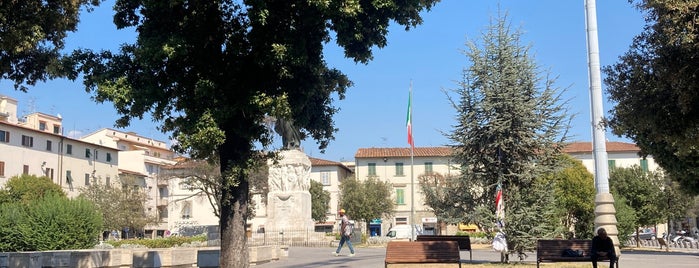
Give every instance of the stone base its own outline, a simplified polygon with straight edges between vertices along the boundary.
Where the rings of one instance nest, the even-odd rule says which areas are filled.
[[[265,231],[272,231],[272,232],[288,230],[292,230],[296,231],[314,229],[314,222],[311,217],[311,196],[309,192],[295,191],[297,192],[273,192],[268,194],[267,213],[267,220],[265,224]]]

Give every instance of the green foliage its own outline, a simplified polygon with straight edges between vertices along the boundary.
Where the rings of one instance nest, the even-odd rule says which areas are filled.
[[[121,176],[121,184],[107,185],[96,182],[84,187],[80,189],[81,197],[92,202],[101,215],[104,223],[104,230],[121,230],[125,227],[129,227],[132,230],[141,230],[148,224],[157,223],[157,219],[146,211],[146,203],[148,200],[148,196],[147,192],[132,187],[136,184],[135,178],[128,176]]]
[[[614,193],[613,195],[615,200],[614,205],[616,213],[618,236],[620,243],[627,242],[624,238],[628,237],[636,230],[638,226],[637,224],[638,220],[637,215],[632,207],[628,205],[628,201],[621,195]]]
[[[637,221],[634,229],[644,226],[654,225],[662,219],[662,210],[667,209],[661,188],[663,188],[663,178],[661,173],[657,172],[645,172],[637,165],[627,168],[615,168],[611,170],[609,178],[610,184],[610,188],[617,194],[614,196],[623,196],[626,203],[634,212]]]
[[[49,178],[44,176],[40,177],[33,175],[21,174],[23,175],[11,177],[6,183],[4,189],[0,190],[0,202],[18,202],[27,203],[38,200],[47,195],[55,195],[63,197],[66,196],[62,189]]]
[[[121,247],[123,245],[133,244],[134,245],[142,245],[148,248],[169,248],[189,243],[198,242],[203,242],[208,240],[205,234],[197,235],[198,236],[188,237],[176,236],[172,237],[151,239],[133,239],[113,240],[105,241],[105,242],[117,248]]]
[[[25,210],[26,205],[19,203],[0,203],[0,235],[0,252],[27,251],[33,250],[32,248],[25,236],[26,236],[22,229],[18,228],[23,223],[27,222],[27,216]]]
[[[323,184],[314,180],[311,180],[310,187],[309,191],[311,195],[312,209],[312,219],[317,222],[326,222],[327,218],[326,214],[329,208],[330,197],[330,193],[323,189]]]
[[[99,4],[100,0],[69,0],[37,1],[0,1],[0,21],[2,36],[0,43],[0,79],[7,79],[14,82],[14,88],[27,92],[27,85],[33,85],[37,82],[51,78],[57,73],[52,71],[56,64],[61,50],[64,46],[64,39],[68,33],[75,31],[79,20],[80,8],[88,9]]]
[[[82,199],[68,199],[62,196],[48,195],[28,204],[17,203],[0,205],[0,229],[4,235],[0,239],[0,251],[35,251],[81,249],[91,248],[98,242],[98,238],[102,230],[102,219],[96,209],[89,201]]]
[[[577,160],[567,155],[562,155],[561,158],[564,168],[551,174],[545,178],[554,182],[554,196],[558,218],[561,219],[563,226],[574,228],[574,233],[576,238],[585,239],[591,239],[594,235],[594,200],[596,192],[594,185],[594,177],[585,167],[580,160]]]
[[[439,218],[451,223],[466,222],[476,223],[482,230],[492,233],[495,229],[495,201],[496,186],[501,185],[504,193],[505,223],[504,232],[513,251],[523,257],[524,252],[533,248],[536,238],[553,236],[558,231],[560,220],[556,218],[551,183],[536,180],[558,169],[560,151],[563,147],[570,118],[560,96],[561,90],[553,85],[555,80],[542,73],[530,55],[528,47],[520,45],[520,32],[511,30],[505,16],[495,20],[484,34],[482,47],[469,41],[465,54],[472,64],[464,69],[459,89],[453,90],[459,97],[458,102],[449,97],[457,113],[457,124],[449,135],[454,153],[454,162],[461,167],[459,178],[447,178],[441,194],[427,194],[428,198],[442,198],[431,204],[441,204],[432,207]]]
[[[699,133],[699,87],[696,76],[699,71],[699,64],[696,60],[699,56],[699,29],[696,18],[697,14],[696,1],[629,0],[636,3],[638,8],[646,14],[646,26],[643,32],[634,38],[629,50],[614,65],[603,67],[609,98],[614,104],[607,122],[616,135],[628,137],[640,147],[643,155],[652,155],[655,161],[675,180],[681,184],[683,190],[689,193],[699,194],[699,153],[699,142],[696,138]]]
[[[340,208],[345,209],[347,216],[356,221],[368,222],[373,219],[389,217],[392,215],[395,205],[392,196],[392,185],[388,182],[381,181],[377,178],[372,177],[362,181],[352,178],[346,178],[340,182]],[[365,232],[369,234],[368,223]]]
[[[333,104],[334,99],[343,99],[345,92],[352,84],[345,74],[328,66],[323,57],[323,45],[333,39],[344,49],[346,56],[364,64],[372,59],[372,48],[385,46],[389,23],[396,22],[407,29],[422,23],[421,12],[430,9],[439,0],[421,0],[351,1],[339,0],[317,1],[298,0],[284,1],[236,1],[232,0],[171,2],[117,0],[114,20],[117,28],[136,27],[139,34],[135,43],[122,45],[119,51],[94,52],[86,49],[77,51],[62,62],[69,77],[75,79],[82,75],[87,90],[93,93],[96,102],[110,101],[122,117],[115,122],[118,127],[128,126],[132,118],[142,118],[147,112],[159,123],[161,131],[170,132],[181,142],[175,149],[179,152],[200,158],[218,156],[222,169],[220,206],[222,239],[221,256],[223,267],[233,266],[244,267],[248,265],[244,239],[245,221],[248,216],[250,182],[247,176],[259,145],[265,149],[272,145],[274,132],[263,123],[269,116],[291,120],[304,137],[313,137],[322,151],[334,137],[335,128],[332,117],[338,110]]]

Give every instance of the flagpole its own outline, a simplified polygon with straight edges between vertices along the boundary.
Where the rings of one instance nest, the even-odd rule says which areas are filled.
[[[596,4],[596,0],[585,0],[585,12],[587,39],[588,61],[588,68],[590,84],[590,95],[593,147],[593,153],[595,165],[595,186],[596,190],[595,203],[595,218],[594,222],[596,229],[601,228],[605,228],[609,236],[614,242],[617,258],[620,254],[616,214],[613,197],[609,190],[609,178],[606,145],[605,130],[602,124],[603,115],[600,62],[599,59],[599,48],[597,27]]]
[[[414,206],[415,200],[414,202],[415,197],[414,192],[414,140],[412,140],[412,134],[411,132],[411,139],[412,141],[411,146],[411,231],[411,240],[415,242],[415,210]],[[412,79],[410,82],[409,95],[410,103],[409,107],[411,130],[412,128]]]

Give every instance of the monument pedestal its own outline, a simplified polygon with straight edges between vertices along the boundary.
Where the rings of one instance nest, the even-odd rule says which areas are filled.
[[[272,231],[296,231],[314,229],[314,222],[311,216],[311,196],[309,192],[311,163],[309,158],[302,152],[298,150],[287,150],[280,152],[282,158],[276,163],[270,162],[268,183],[269,185],[269,192],[267,196],[267,220],[265,224],[265,229]]]

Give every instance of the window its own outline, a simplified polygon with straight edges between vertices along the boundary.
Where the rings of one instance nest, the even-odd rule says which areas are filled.
[[[85,156],[86,158],[90,158],[91,156],[91,152],[89,148],[85,149]]]
[[[395,219],[396,225],[404,225],[408,224],[408,222],[407,217],[396,217]]]
[[[106,160],[107,162],[111,162],[112,158],[111,157],[111,153],[106,153]]]
[[[0,177],[4,177],[5,176],[4,171],[5,166],[5,162],[1,161],[0,162]]]
[[[53,181],[54,177],[54,170],[51,168],[45,168],[45,176],[52,179]]]
[[[398,176],[404,176],[404,164],[402,163],[395,163],[395,175]]]
[[[52,141],[48,140],[47,139],[46,145],[46,149],[47,151],[51,151],[52,149]]]
[[[608,160],[608,166],[609,170],[613,170],[612,169],[616,168],[615,161],[616,160]]]
[[[433,172],[433,163],[431,162],[425,162],[424,166],[425,168],[425,174],[429,175],[433,174],[434,170]]]
[[[0,142],[3,142],[8,143],[10,139],[10,133],[6,131],[0,130]]]
[[[90,184],[90,175],[89,173],[85,173],[85,186],[89,186]]]
[[[39,130],[44,131],[47,129],[47,125],[45,121],[40,121],[39,124]]]
[[[73,178],[72,180],[71,172],[70,170],[66,170],[66,181],[68,184],[72,184]]]
[[[95,154],[94,157],[95,160],[99,159],[98,155],[99,151],[97,150],[95,150],[94,153]]]
[[[105,183],[106,187],[110,187],[110,177],[108,176],[106,176]]]
[[[641,159],[640,162],[641,169],[645,172],[648,172],[649,171],[648,164],[648,160],[646,159]]]
[[[53,125],[53,133],[56,134],[60,134],[60,125]]]
[[[67,144],[66,147],[66,154],[71,155],[72,155],[72,146],[71,144]]]
[[[23,174],[28,175],[29,173],[29,166],[27,165],[23,165]]]
[[[192,206],[192,202],[190,201],[185,201],[183,204],[182,210],[181,211],[181,215],[182,219],[187,219],[191,218]]]
[[[376,176],[376,163],[368,163],[368,175],[371,176]]]
[[[331,184],[330,179],[330,172],[326,171],[322,171],[321,174],[321,183],[326,186],[329,186]]]
[[[22,145],[25,146],[29,147],[33,147],[33,137],[24,135],[22,135]]]
[[[402,205],[405,204],[404,195],[404,189],[396,189],[396,204]]]

